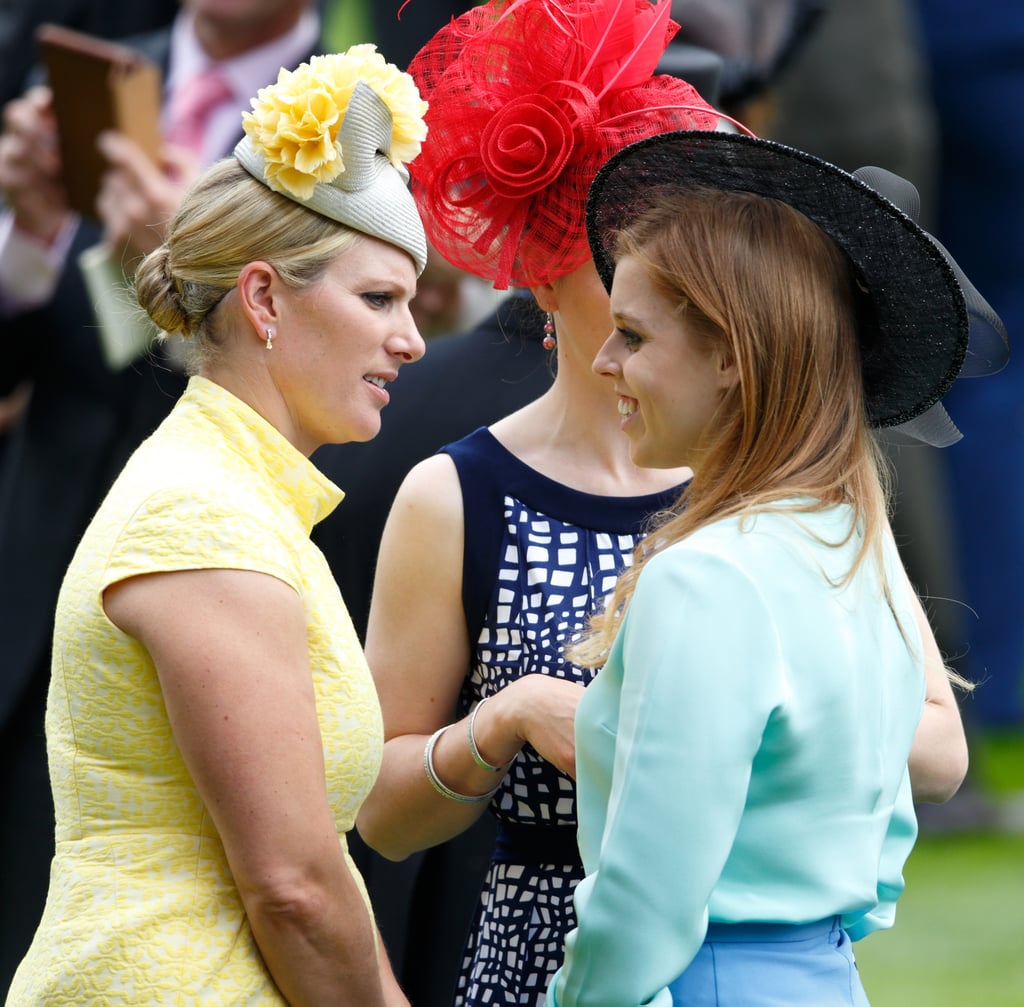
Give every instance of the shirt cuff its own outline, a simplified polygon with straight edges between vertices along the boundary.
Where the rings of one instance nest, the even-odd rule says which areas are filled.
[[[53,297],[79,225],[79,216],[69,214],[53,242],[48,245],[20,231],[14,225],[13,211],[7,210],[0,215],[0,308],[6,317],[43,306]]]

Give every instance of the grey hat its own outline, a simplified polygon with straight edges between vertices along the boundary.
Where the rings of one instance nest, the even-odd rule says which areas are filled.
[[[427,246],[424,229],[409,187],[409,171],[391,161],[392,115],[387,106],[369,84],[359,80],[352,93],[336,138],[345,169],[330,182],[317,182],[308,199],[268,182],[268,164],[248,134],[235,146],[234,156],[252,176],[288,198],[324,216],[405,250],[414,259],[418,277],[426,266]]]

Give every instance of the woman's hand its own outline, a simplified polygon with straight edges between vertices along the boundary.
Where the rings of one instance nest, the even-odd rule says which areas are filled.
[[[499,785],[502,777],[475,764],[468,739],[469,717],[451,724],[471,659],[462,601],[463,521],[461,485],[450,457],[438,454],[417,465],[406,478],[394,502],[381,542],[365,649],[382,704],[386,740],[382,770],[358,817],[359,832],[370,846],[393,861],[449,839],[467,829],[486,809],[487,801],[459,802],[438,794],[424,771],[424,749],[432,733],[450,724],[433,747],[432,760],[437,777],[452,791],[471,797],[485,795]],[[583,686],[541,675],[529,675],[494,695],[474,720],[474,739],[482,758],[495,767],[509,763],[527,742],[560,770],[575,774],[573,719]]]
[[[580,684],[541,674],[529,674],[511,683],[491,700],[476,719],[474,725],[474,737],[483,757],[489,761],[488,753],[499,750],[502,743],[497,739],[505,738],[503,755],[511,748],[510,739],[514,742],[530,744],[542,758],[575,779],[575,746],[574,723],[576,709],[585,688]]]

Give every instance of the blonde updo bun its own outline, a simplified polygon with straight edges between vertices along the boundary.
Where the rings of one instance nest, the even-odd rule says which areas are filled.
[[[158,328],[166,334],[191,335],[179,292],[171,272],[169,251],[167,245],[162,245],[144,259],[137,269],[134,282],[137,300]]]
[[[146,257],[136,271],[134,286],[139,304],[163,333],[195,339],[194,352],[200,361],[215,355],[221,342],[216,308],[235,285],[242,270],[249,262],[264,261],[272,265],[285,283],[297,289],[317,282],[332,261],[360,238],[359,233],[284,197],[253,178],[231,156],[214,164],[192,185],[169,224],[165,243]]]

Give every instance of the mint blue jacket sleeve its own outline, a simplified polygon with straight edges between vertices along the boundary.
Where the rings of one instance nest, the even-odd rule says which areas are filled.
[[[690,963],[706,936],[708,901],[730,852],[744,808],[753,762],[768,722],[785,695],[786,685],[776,628],[758,585],[725,556],[695,548],[673,548],[653,558],[645,567],[608,662],[587,691],[577,715],[578,736],[582,719],[615,737],[615,743],[593,746],[615,754],[612,766],[591,768],[586,777],[606,781],[607,818],[597,857],[575,893],[579,925],[567,938],[565,963],[548,990],[549,1007],[623,1007],[671,1004],[667,987]],[[578,758],[589,758],[584,740]]]
[[[890,821],[879,862],[877,893],[878,903],[867,912],[843,916],[843,926],[851,940],[858,941],[873,933],[893,926],[897,900],[904,889],[903,867],[917,837],[917,823],[912,804],[909,769],[903,788],[903,801]]]

